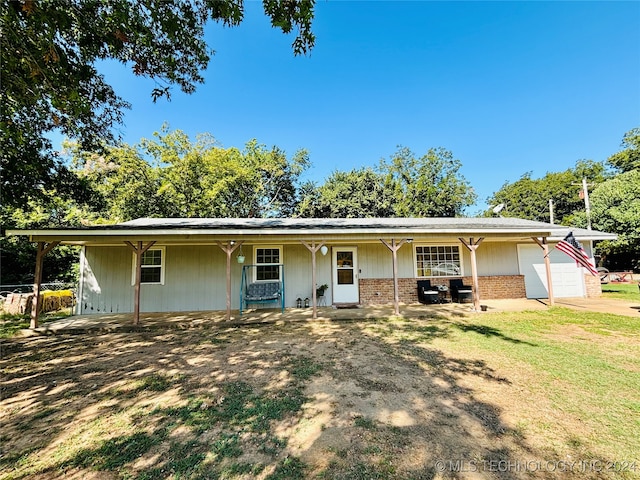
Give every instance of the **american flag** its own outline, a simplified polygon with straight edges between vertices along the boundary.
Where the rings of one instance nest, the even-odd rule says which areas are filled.
[[[571,231],[564,239],[557,244],[556,248],[568,255],[575,260],[577,264],[586,268],[593,276],[598,276],[598,273],[591,260],[575,237]]]

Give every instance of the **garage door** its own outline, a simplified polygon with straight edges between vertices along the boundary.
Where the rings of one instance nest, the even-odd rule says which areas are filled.
[[[552,280],[554,297],[581,297],[585,296],[583,269],[577,267],[575,261],[560,251],[552,250],[549,257],[551,264]],[[518,257],[520,274],[524,275],[526,294],[527,298],[548,298],[548,293],[545,266],[543,256],[543,251],[538,245],[518,245]]]

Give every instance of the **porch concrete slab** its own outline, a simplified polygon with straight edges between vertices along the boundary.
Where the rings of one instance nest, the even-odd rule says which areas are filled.
[[[140,313],[140,325],[133,325],[133,315],[129,313],[82,315],[76,315],[48,323],[34,330],[23,330],[23,335],[44,335],[141,331],[165,329],[214,328],[235,328],[247,325],[270,324],[282,324],[294,322],[327,321],[343,321],[394,317],[394,309],[392,305],[371,305],[363,307],[346,308],[318,307],[317,320],[312,319],[312,308],[287,308],[283,314],[279,309],[262,309],[250,310],[240,316],[238,311],[232,311],[232,320],[226,321],[226,311],[205,311],[154,313]],[[555,301],[556,306],[564,307],[578,310],[617,314],[640,318],[640,297],[637,303],[614,299],[594,298],[562,298]],[[473,304],[446,303],[433,305],[410,304],[400,305],[400,316],[406,318],[423,318],[431,316],[448,317],[458,317],[472,315],[483,315],[483,311],[477,312],[473,310]],[[548,300],[518,299],[506,299],[504,300],[485,300],[480,303],[486,307],[486,312],[504,312],[513,311],[544,310],[548,308]]]

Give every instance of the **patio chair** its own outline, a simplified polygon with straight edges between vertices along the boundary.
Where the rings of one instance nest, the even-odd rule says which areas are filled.
[[[473,300],[473,291],[471,286],[464,284],[462,279],[450,279],[450,286],[451,300],[459,303],[472,302]]]
[[[437,289],[431,286],[430,280],[417,280],[418,295],[418,299],[420,303],[427,304],[434,304],[439,302],[439,297]]]

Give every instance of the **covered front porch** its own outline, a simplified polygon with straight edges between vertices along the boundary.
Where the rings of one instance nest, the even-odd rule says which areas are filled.
[[[364,311],[388,308],[383,305],[392,304],[394,315],[406,314],[401,307],[417,300],[417,279],[432,278],[445,285],[453,277],[467,282],[475,311],[480,311],[488,298],[518,298],[527,295],[524,289],[527,277],[543,285],[543,293],[534,298],[547,296],[551,306],[554,302],[549,239],[563,237],[566,227],[519,219],[485,218],[295,219],[140,219],[120,224],[72,229],[9,231],[9,235],[25,235],[38,244],[31,328],[38,328],[38,319],[43,256],[60,244],[81,246],[78,313],[117,318],[129,318],[133,325],[142,325],[147,312],[188,312],[179,314],[165,313],[173,318],[188,317],[190,311],[218,311],[226,306],[225,319],[219,319],[216,313],[205,323],[232,322],[239,304],[244,302],[241,274],[248,265],[255,264],[256,270],[244,284],[279,281],[279,297],[284,318],[299,305],[298,298],[311,307],[302,316],[331,319],[343,312],[317,311],[324,302],[338,306],[369,305]],[[586,239],[608,239],[612,235],[588,231]],[[581,278],[571,296],[585,294]],[[521,249],[532,246],[533,255],[523,256]],[[470,307],[450,305],[439,308],[459,308],[466,312]],[[581,272],[570,264],[574,279]],[[284,265],[287,271],[286,282],[282,270]]]
[[[227,320],[226,310],[178,312],[141,313],[139,325],[133,324],[133,313],[114,313],[83,315],[75,315],[42,325],[35,329],[25,330],[23,335],[50,335],[84,333],[99,333],[173,329],[211,328],[222,329],[256,325],[282,325],[295,322],[352,321],[383,319],[395,316],[395,306],[392,304],[360,306],[352,308],[318,307],[317,318],[313,320],[313,308],[286,308],[283,313],[279,308],[250,309],[240,316],[238,310],[232,311],[232,320]],[[446,303],[430,305],[416,304],[401,304],[399,316],[408,319],[442,318],[481,314],[473,309],[473,304]],[[517,311],[547,308],[548,304],[537,300],[519,299],[501,299],[486,301],[486,312]]]

